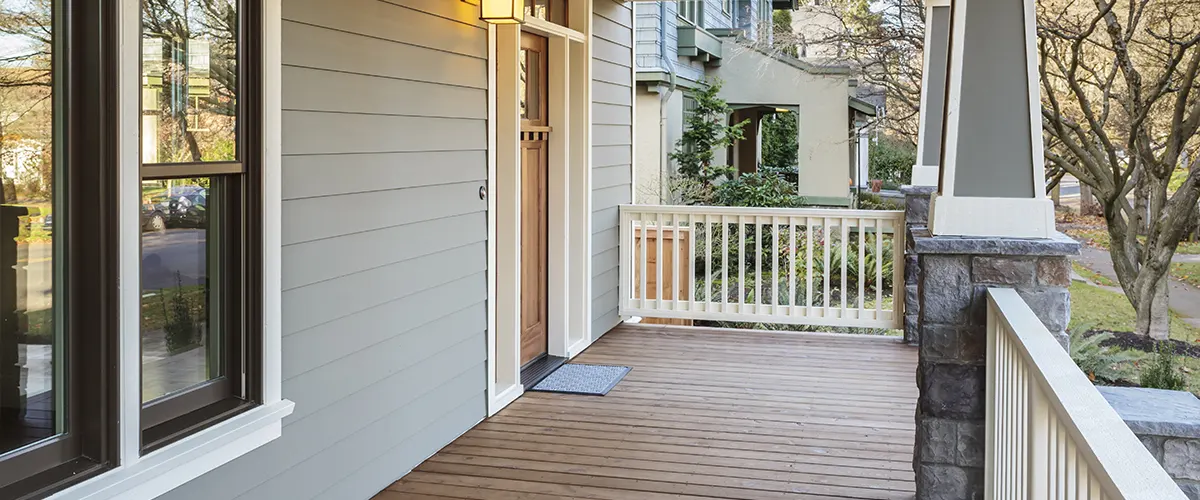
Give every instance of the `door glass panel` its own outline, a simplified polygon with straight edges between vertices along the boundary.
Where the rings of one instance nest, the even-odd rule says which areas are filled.
[[[541,52],[527,49],[520,49],[520,99],[521,119],[536,120],[542,120],[541,100],[542,78],[546,78],[541,73]]]
[[[216,227],[221,207],[221,177],[143,181],[141,217],[142,233],[142,297],[141,334],[143,402],[148,402],[221,377],[224,363],[220,344],[221,316],[218,276],[221,263],[220,228]]]
[[[142,159],[144,163],[172,163],[234,161],[238,160],[236,126],[237,122],[237,90],[238,14],[235,0],[143,0],[142,77]]]
[[[51,71],[56,57],[55,2],[47,0],[0,0],[0,128],[0,334],[0,455],[66,431],[64,357],[66,349],[58,311],[62,260],[57,257],[58,229],[64,225],[63,217],[55,218],[60,192],[56,178],[61,157],[56,142],[62,135],[56,128],[62,111],[56,108],[55,91],[61,79]]]

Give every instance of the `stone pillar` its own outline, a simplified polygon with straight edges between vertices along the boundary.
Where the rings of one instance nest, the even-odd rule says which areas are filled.
[[[936,186],[903,186],[900,190],[905,198],[905,266],[904,279],[905,283],[904,334],[905,341],[911,344],[917,344],[919,339],[918,316],[920,309],[920,303],[918,299],[918,284],[920,273],[918,258],[913,249],[913,229],[923,230],[927,227],[929,207],[931,196],[936,190]]]
[[[1070,310],[1070,256],[1078,253],[1079,243],[1060,233],[1049,239],[1025,239],[1005,237],[962,237],[932,236],[926,228],[913,228],[911,250],[916,257],[919,273],[917,286],[919,355],[917,381],[919,391],[914,467],[917,474],[917,500],[983,499],[984,436],[986,393],[986,288],[993,287],[1015,288],[1052,333],[1065,343]]]
[[[1099,387],[1097,388],[1148,450],[1180,487],[1190,500],[1200,500],[1200,400],[1188,392],[1141,388],[1117,387]]]

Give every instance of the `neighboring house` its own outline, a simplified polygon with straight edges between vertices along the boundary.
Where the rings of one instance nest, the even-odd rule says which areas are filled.
[[[853,199],[850,187],[859,180],[859,132],[868,117],[875,114],[874,106],[856,99],[852,68],[837,60],[789,57],[771,49],[771,22],[773,10],[796,8],[789,0],[686,0],[636,3],[637,124],[636,199],[642,203],[658,203],[671,200],[667,180],[675,169],[668,157],[682,134],[689,98],[687,94],[713,78],[724,82],[720,95],[734,111],[729,119],[734,122],[749,120],[745,140],[737,142],[719,161],[725,161],[739,172],[756,172],[762,157],[759,121],[766,115],[783,112],[797,113],[799,124],[798,152],[799,192],[812,205],[849,206]]]

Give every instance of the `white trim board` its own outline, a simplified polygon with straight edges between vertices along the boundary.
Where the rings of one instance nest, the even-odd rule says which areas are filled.
[[[935,194],[931,202],[929,218],[931,232],[937,236],[999,236],[1021,238],[1049,238],[1056,232],[1053,202],[1046,198],[959,197]]]
[[[519,88],[518,60],[521,31],[525,30],[548,38],[550,128],[548,187],[549,218],[548,301],[548,355],[573,357],[590,343],[590,278],[591,100],[591,2],[584,0],[571,0],[569,29],[539,22],[516,25],[497,25],[489,27],[489,245],[488,416],[495,414],[522,394],[524,389],[520,382],[520,299],[521,293],[520,260],[521,208]]]

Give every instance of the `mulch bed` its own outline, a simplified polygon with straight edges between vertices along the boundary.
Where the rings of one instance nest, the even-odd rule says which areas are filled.
[[[1152,339],[1147,336],[1140,335],[1130,332],[1109,332],[1114,336],[1110,339],[1101,343],[1104,346],[1112,346],[1129,349],[1134,349],[1145,352],[1154,352],[1156,344],[1159,340]],[[1200,343],[1190,343],[1178,340],[1170,339],[1169,341],[1174,348],[1174,351],[1177,355],[1195,358],[1200,358]]]

